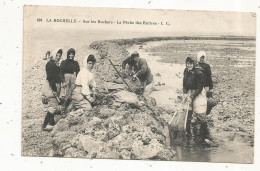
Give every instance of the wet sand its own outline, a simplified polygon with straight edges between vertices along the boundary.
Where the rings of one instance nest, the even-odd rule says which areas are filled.
[[[157,101],[158,106],[175,111],[177,104],[177,97],[182,95],[182,82],[185,58],[188,56],[192,56],[196,57],[196,53],[200,50],[205,50],[208,56],[208,60],[211,66],[212,70],[215,94],[221,101],[212,111],[209,117],[210,132],[214,141],[218,143],[218,147],[204,147],[199,144],[194,144],[194,137],[189,139],[182,139],[181,143],[173,148],[178,152],[175,160],[186,161],[228,162],[245,163],[253,163],[254,132],[253,128],[254,124],[254,83],[248,84],[250,79],[254,81],[255,62],[255,58],[254,54],[255,46],[254,42],[250,41],[247,42],[243,41],[205,40],[201,41],[169,40],[170,41],[149,42],[142,46],[136,45],[129,47],[128,52],[138,51],[141,57],[146,59],[153,73],[156,87],[156,91],[151,94]],[[242,106],[238,103],[234,103],[234,97],[236,101],[239,99],[244,102]],[[229,72],[231,70],[239,71],[237,73]],[[242,113],[242,108],[246,113]],[[235,112],[235,116],[230,114]],[[168,116],[164,119],[169,120]],[[249,79],[241,79],[245,77]],[[163,83],[165,85],[157,85]],[[242,72],[247,70],[249,72]],[[246,94],[244,97],[242,93]],[[248,86],[246,89],[244,86]],[[248,122],[242,122],[246,120]]]

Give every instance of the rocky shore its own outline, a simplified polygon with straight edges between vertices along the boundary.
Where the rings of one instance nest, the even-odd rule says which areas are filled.
[[[97,63],[95,69],[97,83],[100,94],[99,99],[99,104],[90,112],[85,113],[81,110],[70,112],[66,118],[55,117],[58,121],[52,132],[42,132],[40,129],[44,114],[44,106],[40,103],[41,86],[39,82],[45,78],[44,71],[45,61],[39,61],[42,59],[33,59],[29,67],[25,70],[23,86],[23,106],[22,155],[29,156],[53,156],[95,158],[126,159],[144,159],[167,160],[174,160],[176,153],[170,146],[170,139],[168,125],[165,119],[170,117],[173,111],[167,111],[159,107],[154,106],[148,98],[147,105],[140,104],[144,99],[139,95],[132,93],[134,101],[120,100],[116,97],[115,93],[123,93],[127,88],[109,63],[107,59],[111,59],[119,70],[122,60],[126,58],[130,54],[125,48],[135,44],[142,46],[149,41],[184,40],[191,41],[198,40],[241,40],[241,38],[233,37],[162,37],[160,38],[145,38],[110,40],[93,42],[87,47],[82,47],[77,55],[80,56],[91,53],[97,57]],[[216,106],[209,117],[211,133],[219,140],[223,138],[222,131],[229,132],[228,137],[233,138],[237,135],[242,136],[253,146],[254,128],[254,76],[255,66],[245,67],[247,68],[231,66],[240,63],[237,59],[231,56],[241,54],[247,57],[251,57],[255,55],[253,50],[244,50],[232,48],[227,49],[223,48],[214,48],[213,45],[208,47],[207,51],[212,50],[210,54],[209,63],[213,65],[212,69],[214,85],[214,93],[216,97],[220,99],[220,104]],[[183,64],[187,55],[195,55],[200,48],[196,43],[190,43],[185,47],[174,43],[166,46],[164,45],[145,50],[149,51],[151,55],[162,56],[161,61],[169,63]],[[126,78],[127,83],[133,88],[137,85],[132,83],[130,78]],[[242,40],[255,40],[250,37],[243,37]],[[222,58],[213,58],[218,55]],[[176,101],[177,105],[181,101]],[[250,43],[249,46],[254,47]],[[29,82],[33,84],[26,84]]]

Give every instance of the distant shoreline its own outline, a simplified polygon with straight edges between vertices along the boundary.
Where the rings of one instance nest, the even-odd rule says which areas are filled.
[[[135,38],[123,39],[101,40],[92,42],[89,46],[94,49],[99,49],[99,46],[104,43],[115,43],[119,45],[119,46],[126,45],[141,44],[152,41],[156,41],[175,40],[246,40],[244,41],[253,40],[251,41],[256,40],[256,37],[252,36],[178,36],[172,37],[166,36],[168,37],[151,37]]]

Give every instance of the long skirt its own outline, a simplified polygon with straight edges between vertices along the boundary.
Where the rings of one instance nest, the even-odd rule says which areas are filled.
[[[201,123],[206,122],[206,117],[207,105],[207,101],[206,92],[204,88],[203,89],[200,94],[195,97],[192,103],[191,99],[190,101],[189,110],[193,110],[193,112],[194,116],[198,118]],[[194,93],[195,90],[189,90],[188,93],[190,94]]]

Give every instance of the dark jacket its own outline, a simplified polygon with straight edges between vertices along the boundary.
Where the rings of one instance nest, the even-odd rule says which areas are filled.
[[[153,76],[149,67],[145,59],[141,58],[139,58],[139,61],[134,65],[135,73],[139,80],[143,83],[145,82],[145,85],[149,85],[153,80]]]
[[[67,60],[63,60],[61,63],[61,67],[60,65],[61,69],[61,71],[63,75],[67,73],[72,74],[75,72],[76,74],[77,75],[80,70],[80,68],[78,62],[70,59],[65,59]]]
[[[200,94],[204,86],[204,75],[201,70],[200,68],[194,68],[191,70],[190,71],[186,68],[184,71],[183,84],[183,92],[185,95],[188,91],[189,90],[195,90],[194,94],[191,95],[192,100],[193,99],[198,95]]]
[[[47,77],[46,79],[48,80],[52,90],[55,92],[57,92],[57,91],[56,83],[61,83],[60,68],[61,67],[57,66],[54,60],[50,60],[46,65],[46,71]]]
[[[134,67],[134,69],[135,73],[139,80],[143,83],[145,83],[145,85],[149,85],[153,80],[153,76],[149,67],[145,59],[141,58],[140,57],[138,62],[135,62],[133,57],[129,56],[131,57],[126,58],[122,63],[122,67],[124,70],[127,63],[130,67]]]
[[[126,58],[122,63],[122,68],[124,71],[127,63],[129,66],[129,67],[133,67],[135,65],[135,61],[134,61],[133,57],[129,56],[131,57]]]
[[[202,71],[205,77],[205,83],[204,87],[209,87],[209,89],[213,89],[212,77],[211,73],[211,69],[209,64],[205,63],[198,62],[199,66],[203,69]]]
[[[70,48],[67,53],[67,59],[62,61],[61,64],[60,69],[61,67],[61,76],[63,81],[64,79],[64,74],[71,74],[76,73],[76,77],[79,72],[80,70],[80,67],[77,61],[74,60],[74,58],[72,59],[69,58],[69,54],[72,53],[75,55],[76,52],[75,51],[73,48]]]

